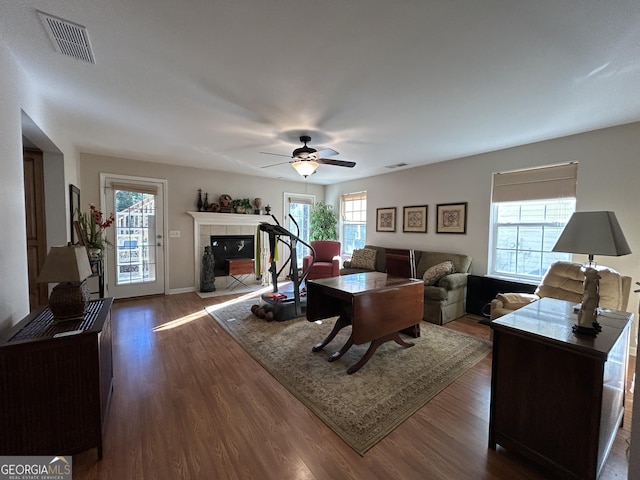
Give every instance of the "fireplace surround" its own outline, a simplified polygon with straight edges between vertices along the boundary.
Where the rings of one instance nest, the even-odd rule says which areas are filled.
[[[255,261],[259,262],[260,272],[260,279],[251,281],[257,286],[261,285],[265,286],[271,284],[268,269],[269,252],[268,247],[268,235],[263,232],[258,232],[261,237],[259,252],[255,252],[255,237],[258,231],[258,225],[263,222],[273,223],[271,217],[264,215],[199,212],[188,212],[193,219],[194,225],[194,283],[196,293],[200,288],[200,274],[202,257],[205,246],[211,245],[211,236],[254,236],[254,243]],[[225,275],[219,276],[216,271],[216,291],[224,290],[232,284],[233,279]]]

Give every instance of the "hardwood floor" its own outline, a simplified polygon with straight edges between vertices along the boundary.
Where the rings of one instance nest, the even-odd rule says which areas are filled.
[[[361,457],[254,361],[204,310],[206,306],[231,300],[240,295],[203,299],[194,293],[115,302],[113,309],[114,390],[106,425],[103,459],[98,462],[95,448],[73,457],[74,479],[326,479],[547,479],[549,475],[521,457],[500,448],[496,451],[488,449],[488,427],[491,368],[490,355],[457,380]],[[624,426],[619,432],[601,479],[627,478],[626,442],[630,435],[632,395],[628,393]],[[488,339],[491,329],[467,317],[450,323],[446,327]],[[630,372],[635,371],[632,357]]]

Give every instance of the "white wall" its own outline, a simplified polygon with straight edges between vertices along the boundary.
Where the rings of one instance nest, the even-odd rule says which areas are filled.
[[[0,331],[21,319],[29,310],[25,220],[21,131],[21,109],[26,93],[27,80],[4,45],[0,42],[0,63],[2,67],[0,78],[0,102],[2,109],[0,116],[0,166],[2,173],[0,177],[0,222],[2,226],[2,247],[0,251],[0,322]]]
[[[401,171],[371,178],[328,186],[326,192],[326,202],[338,206],[340,194],[366,190],[368,203],[367,224],[367,243],[385,246],[404,247],[471,254],[473,258],[472,273],[483,275],[487,273],[490,201],[492,176],[494,172],[572,161],[579,162],[578,173],[577,210],[611,210],[615,212],[633,253],[623,257],[596,257],[597,263],[612,267],[636,281],[640,281],[640,223],[637,218],[640,200],[640,122],[621,126],[558,139]],[[468,202],[468,223],[466,235],[435,234],[436,203]],[[402,206],[428,205],[428,234],[402,233]],[[397,207],[396,233],[375,232],[375,210],[382,207]],[[628,310],[638,312],[639,294],[631,294]],[[577,255],[574,260],[581,263],[585,261],[585,257]],[[634,330],[633,339],[638,336]]]
[[[31,85],[28,77],[4,44],[0,41],[0,63],[2,70],[0,77],[0,102],[2,109],[0,116],[0,197],[0,218],[2,246],[0,252],[0,332],[22,319],[29,311],[28,279],[25,219],[22,135],[35,137],[29,139],[44,151],[45,172],[58,177],[58,186],[47,182],[45,194],[48,228],[47,242],[49,247],[53,244],[64,244],[68,238],[68,205],[67,184],[76,182],[78,156],[75,150],[68,142],[63,132],[58,131],[55,120],[50,111]],[[50,224],[50,217],[57,219],[57,223]],[[29,119],[29,125],[25,125],[24,118]]]
[[[180,230],[180,238],[167,238],[169,269],[169,290],[179,292],[195,288],[193,219],[186,211],[197,211],[197,191],[200,187],[204,193],[209,192],[209,202],[218,202],[218,197],[222,194],[228,194],[233,198],[262,198],[264,207],[268,204],[272,207],[272,212],[283,225],[283,192],[310,194],[316,196],[316,201],[324,201],[324,187],[317,185],[229,173],[170,165],[88,154],[82,154],[80,164],[82,189],[81,196],[84,210],[90,202],[100,206],[99,183],[99,173],[107,173],[166,179],[168,183],[167,201],[169,206],[168,216],[169,222],[167,230]]]

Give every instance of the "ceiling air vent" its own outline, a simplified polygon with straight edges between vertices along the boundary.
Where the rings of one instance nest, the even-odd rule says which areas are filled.
[[[389,165],[388,165],[384,168],[393,169],[401,167],[408,166],[409,164],[402,162],[400,163]]]
[[[87,31],[85,27],[66,20],[37,11],[49,36],[56,50],[60,53],[71,57],[75,59],[95,64],[94,56],[91,48]]]

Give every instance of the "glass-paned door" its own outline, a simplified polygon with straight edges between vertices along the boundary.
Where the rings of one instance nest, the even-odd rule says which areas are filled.
[[[119,298],[123,298],[164,293],[165,289],[164,272],[164,258],[163,195],[164,187],[163,183],[149,182],[132,179],[114,178],[106,178],[106,201],[113,209],[115,216],[115,228],[111,229],[113,238],[109,239],[112,244],[107,261],[109,295]]]
[[[293,194],[285,194],[285,215],[286,219],[284,224],[289,231],[298,236],[309,244],[310,230],[310,219],[311,211],[315,202],[315,197],[311,195]],[[296,249],[296,263],[298,268],[302,268],[302,260],[304,256],[309,254],[309,249],[299,242]],[[289,217],[289,213],[295,220],[297,227]]]

